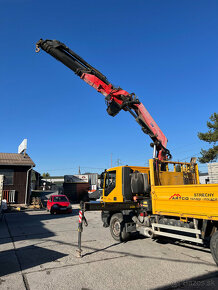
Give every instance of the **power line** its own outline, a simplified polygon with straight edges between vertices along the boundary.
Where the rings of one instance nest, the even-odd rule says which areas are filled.
[[[176,154],[187,152],[193,152],[195,150],[193,149],[189,150],[185,150],[181,151],[175,151],[175,155]],[[193,154],[195,154],[194,152]]]
[[[198,143],[199,142],[194,142],[192,143],[186,144],[182,146],[176,147],[171,147],[170,150],[175,150],[186,147],[193,145]]]
[[[193,157],[193,155],[189,155],[191,156],[188,156],[182,159],[178,159],[181,161],[189,159]],[[196,153],[194,157],[200,157],[198,155],[201,153],[199,152],[197,153]]]
[[[51,171],[66,170],[72,170],[70,169],[78,170],[78,167],[70,167],[68,168],[63,168],[49,169],[39,169],[42,171]],[[102,170],[106,169],[102,167],[103,168],[96,167],[80,166],[80,169],[96,169],[101,170],[104,169]]]

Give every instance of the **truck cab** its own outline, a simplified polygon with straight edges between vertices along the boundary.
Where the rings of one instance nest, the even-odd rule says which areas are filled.
[[[104,175],[104,181],[102,201],[105,202],[127,202],[134,201],[148,195],[150,191],[150,184],[149,186],[150,180],[149,174],[150,172],[149,167],[125,166],[121,166],[117,167],[111,168],[106,171]]]

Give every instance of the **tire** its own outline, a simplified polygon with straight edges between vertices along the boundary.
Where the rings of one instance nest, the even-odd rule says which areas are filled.
[[[116,213],[111,217],[110,224],[110,229],[111,235],[115,240],[120,242],[125,241],[130,237],[130,233],[127,233],[126,231],[125,224],[123,220],[123,215],[120,213]]]
[[[210,242],[210,248],[212,256],[214,260],[218,267],[218,231],[216,231],[212,236]]]
[[[170,219],[169,218],[168,225],[173,226],[175,226],[176,222],[176,220],[174,219]]]
[[[50,212],[52,214],[58,214],[60,212],[59,208],[60,207],[55,205],[51,207]]]
[[[57,214],[58,210],[58,208],[55,208],[51,207],[50,212],[50,214],[55,215],[53,214]]]

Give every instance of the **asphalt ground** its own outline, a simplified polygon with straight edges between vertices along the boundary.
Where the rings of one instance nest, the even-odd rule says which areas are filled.
[[[148,238],[134,238],[125,243],[117,243],[111,236],[108,228],[103,228],[99,212],[87,212],[86,217],[89,224],[84,230],[82,237],[83,258],[78,258],[76,253],[78,234],[77,230],[78,222],[78,207],[74,206],[73,214],[51,215],[44,210],[5,214],[3,221],[0,221],[0,289],[119,289],[218,289],[218,269],[211,256],[209,249],[186,243],[179,243],[171,240],[154,241]]]

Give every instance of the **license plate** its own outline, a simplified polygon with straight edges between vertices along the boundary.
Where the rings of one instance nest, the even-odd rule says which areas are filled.
[[[68,208],[60,208],[60,210],[66,210]]]

